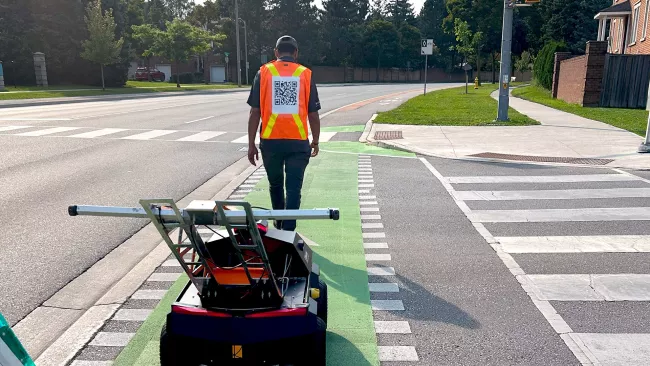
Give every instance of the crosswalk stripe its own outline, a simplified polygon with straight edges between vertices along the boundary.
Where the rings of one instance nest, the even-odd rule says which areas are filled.
[[[371,267],[367,268],[368,275],[373,276],[393,276],[395,275],[395,271],[393,267]]]
[[[249,142],[248,139],[248,135],[244,135],[230,142],[235,143],[247,144]],[[260,140],[259,134],[256,134],[255,143],[258,144],[259,144]]]
[[[363,243],[364,249],[387,249],[388,247],[387,243],[383,242],[379,242],[377,243]]]
[[[650,301],[650,274],[530,274],[520,276],[531,284],[532,289],[539,300],[558,301]]]
[[[390,261],[391,259],[391,255],[389,254],[365,254],[365,259],[368,261]]]
[[[646,333],[639,333],[635,334],[625,333],[569,333],[569,335],[582,350],[597,360],[599,365],[650,365],[650,334]],[[598,364],[594,362],[593,365]]]
[[[388,292],[392,293],[399,292],[399,287],[397,283],[369,283],[369,291],[372,292]]]
[[[152,313],[153,309],[121,309],[116,312],[112,320],[127,321],[145,321],[150,314]]]
[[[371,300],[371,306],[372,310],[379,311],[404,311],[405,309],[402,300]]]
[[[29,128],[33,126],[0,126],[0,132],[9,131],[13,131],[15,130]]]
[[[148,281],[157,282],[173,282],[177,280],[181,275],[181,273],[168,273],[162,272],[164,273],[153,273],[148,279]]]
[[[149,131],[124,137],[122,137],[122,139],[133,140],[148,140],[154,138],[159,137],[177,132],[179,132],[175,130],[153,130]]]
[[[604,236],[542,236],[520,237],[494,237],[501,245],[503,251],[507,253],[608,253],[635,252],[650,252],[650,235],[618,235]]]
[[[322,132],[320,133],[319,142],[327,142],[331,140],[337,133],[338,132]],[[310,135],[310,142],[312,138]]]
[[[364,220],[381,220],[381,215],[361,215],[361,219]]]
[[[468,216],[472,222],[492,223],[497,222],[546,222],[591,221],[615,221],[650,220],[650,207],[628,207],[626,208],[597,208],[575,209],[550,209],[528,210],[475,210],[468,214]]]
[[[17,136],[41,136],[53,134],[57,133],[70,131],[79,129],[81,127],[52,127],[54,128],[50,128],[39,130],[33,131],[17,134]]]
[[[376,333],[402,334],[411,334],[410,324],[406,321],[375,321],[374,324]]]
[[[92,346],[109,347],[123,347],[127,345],[135,333],[128,333],[106,332],[98,332],[95,338],[88,344]]]
[[[127,131],[127,129],[115,128],[104,128],[106,129],[102,129],[83,133],[72,135],[67,137],[80,138],[94,138],[125,131]]]
[[[146,290],[142,289],[137,291],[132,295],[132,299],[158,300],[162,299],[167,292],[167,290]]]
[[[362,223],[362,229],[383,229],[384,227],[382,223]]]
[[[69,365],[72,366],[112,366],[113,362],[114,361],[100,361],[80,360],[75,360]]]
[[[379,208],[377,207],[361,207],[360,210],[360,212],[379,212]]]
[[[515,191],[455,191],[451,194],[458,200],[465,201],[488,201],[511,200],[553,200],[576,199],[618,198],[627,198],[650,197],[650,188],[613,188],[611,189],[578,189],[556,190],[537,190]]]
[[[372,232],[374,233],[362,233],[362,237],[365,239],[380,238],[385,238],[385,233],[381,232],[382,233],[376,233]]]
[[[415,349],[413,346],[378,346],[378,353],[379,361],[383,362],[400,361],[404,362],[409,361],[419,361],[419,358]]]
[[[624,181],[629,181],[640,180],[641,178],[632,175],[616,174],[591,174],[589,175],[576,175],[522,176],[474,176],[452,177],[445,178],[449,183],[456,184],[479,184],[483,183],[487,184],[496,183],[566,183],[589,182],[601,182]]]
[[[225,134],[227,132],[213,131],[201,131],[201,132],[185,137],[179,139],[176,141],[206,141],[212,138]]]

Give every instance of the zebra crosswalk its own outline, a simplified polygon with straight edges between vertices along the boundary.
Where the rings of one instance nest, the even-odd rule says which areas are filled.
[[[583,365],[650,365],[650,247],[650,208],[637,205],[626,206],[630,198],[641,200],[650,196],[650,181],[624,171],[603,169],[601,174],[593,174],[592,169],[583,173],[571,167],[556,175],[534,176],[535,169],[512,169],[521,175],[444,176],[429,164],[429,168],[445,187],[478,231],[493,248],[549,323]],[[558,200],[564,202],[564,208],[545,208],[557,204]],[[576,183],[586,188],[576,188]]]
[[[200,143],[204,142],[221,143],[248,144],[248,138],[247,133],[239,132],[217,131],[178,130],[166,129],[141,129],[107,128],[50,126],[11,125],[9,126],[0,126],[0,136],[5,135],[23,137],[51,137],[85,139],[104,139],[146,141],[164,141]],[[338,132],[321,132],[320,142],[329,142]],[[260,142],[258,136],[255,142]]]

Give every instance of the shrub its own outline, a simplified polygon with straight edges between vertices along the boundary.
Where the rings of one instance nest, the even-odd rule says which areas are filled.
[[[550,90],[552,87],[552,82],[554,66],[555,53],[565,51],[567,48],[565,44],[558,42],[552,41],[547,43],[538,54],[535,60],[534,67],[534,76],[537,83],[543,87]]]
[[[181,84],[192,84],[195,82],[194,77],[194,73],[189,72],[191,73],[182,73],[178,76],[178,80],[179,78]],[[170,83],[177,83],[177,75],[173,74],[170,79]]]

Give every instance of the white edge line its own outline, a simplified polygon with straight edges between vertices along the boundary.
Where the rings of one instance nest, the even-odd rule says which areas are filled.
[[[379,154],[359,153],[348,152],[334,151],[324,149],[320,149],[320,152],[324,152],[331,153],[339,154],[358,155],[366,155],[382,157],[396,158],[411,159],[415,159],[418,157],[414,156],[399,156],[383,155]]]
[[[216,117],[214,116],[210,116],[208,117],[207,117],[191,121],[185,122],[185,124],[188,124],[201,121],[205,120]]]
[[[565,343],[582,365],[587,366],[595,366],[591,359],[585,351],[584,347],[577,347],[570,336],[573,331],[560,315],[559,315],[548,301],[543,301],[538,299],[534,286],[521,282],[528,282],[523,271],[511,255],[503,251],[500,244],[498,243],[483,224],[472,222],[478,233],[489,243],[498,256],[519,282],[524,290],[547,321],[561,337]],[[454,194],[455,190],[451,185],[446,178],[441,175],[430,162],[423,157],[418,158],[442,184],[455,202],[471,222],[470,215],[471,211],[468,206],[464,202],[457,199]]]

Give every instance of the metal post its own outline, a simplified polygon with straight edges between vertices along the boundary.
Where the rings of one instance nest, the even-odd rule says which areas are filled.
[[[640,153],[646,153],[650,152],[650,116],[649,114],[647,125],[645,138],[643,143],[639,146],[638,151]],[[646,110],[650,111],[650,85],[649,87],[647,101]]]
[[[509,95],[509,90],[511,63],[511,53],[512,35],[514,4],[514,0],[504,0],[504,12],[503,19],[502,40],[500,80],[499,88],[498,111],[497,121],[508,121]]]
[[[427,78],[428,60],[428,55],[425,55],[424,75],[424,95],[426,95],[427,82]]]
[[[236,69],[237,73],[237,76],[238,86],[241,86],[241,59],[240,42],[239,23],[237,20],[235,21],[236,25],[236,37],[237,65]],[[239,1],[235,0],[235,19],[240,19],[239,18],[238,13],[238,2]]]
[[[245,64],[246,76],[246,85],[249,85],[249,64],[248,60],[247,41],[247,27],[246,22],[242,19],[240,18],[244,25],[245,41],[245,60],[246,66]]]

